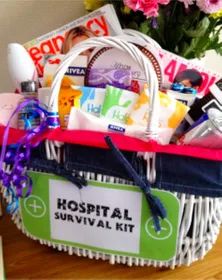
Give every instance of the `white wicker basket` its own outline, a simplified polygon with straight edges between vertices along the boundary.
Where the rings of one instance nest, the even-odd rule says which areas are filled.
[[[47,245],[69,253],[96,259],[109,260],[111,264],[120,263],[131,265],[162,267],[163,266],[172,268],[182,265],[189,265],[193,262],[202,259],[205,255],[212,247],[216,240],[219,233],[222,219],[221,202],[220,198],[213,198],[190,195],[183,193],[172,193],[180,200],[179,223],[179,230],[176,254],[170,261],[162,261],[152,260],[128,256],[104,253],[94,250],[86,249],[65,245],[58,244],[37,238],[29,234],[23,226],[19,211],[13,214],[12,218],[16,224],[28,237],[39,240],[41,244]],[[114,47],[128,53],[141,67],[145,74],[145,76],[150,87],[151,108],[149,112],[149,117],[148,134],[151,140],[157,137],[158,105],[158,81],[152,66],[148,60],[138,48],[126,41],[111,37],[104,38],[93,38],[79,44],[71,49],[60,66],[55,76],[52,86],[52,95],[49,104],[50,111],[54,113],[58,113],[58,97],[61,81],[66,70],[75,57],[87,49],[94,47]],[[155,154],[147,152],[142,155],[147,162],[147,179],[153,182],[155,181]],[[51,142],[47,142],[47,158],[60,161],[60,147],[63,143]],[[96,177],[99,182],[109,182],[119,183],[120,179],[101,175]],[[7,191],[2,187],[3,195],[9,203],[11,198]],[[84,172],[86,173],[82,173],[87,179],[94,178],[95,174]],[[191,223],[193,223],[192,230],[192,238],[188,233]],[[123,179],[120,183],[127,183]]]

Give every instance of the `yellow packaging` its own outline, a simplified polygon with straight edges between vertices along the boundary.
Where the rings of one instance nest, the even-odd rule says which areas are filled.
[[[159,91],[160,108],[159,113],[159,130],[161,137],[166,138],[159,141],[165,144],[168,143],[173,134],[176,129],[180,124],[189,110],[189,107],[170,96]],[[134,106],[132,111],[127,121],[127,125],[138,125],[142,126],[147,127],[148,123],[149,101],[149,97],[146,90],[144,90],[140,95],[137,101]]]
[[[62,81],[59,96],[59,110],[60,124],[62,128],[67,128],[68,120],[72,105],[79,107],[81,92],[80,90],[72,89],[71,86],[75,85],[84,86],[84,80],[87,63],[87,56],[79,55],[71,64],[68,68]],[[66,55],[58,54],[57,55],[50,57],[47,62],[44,68],[43,85],[45,87],[50,87],[54,76],[60,64],[63,60]]]
[[[69,77],[64,77],[62,81],[60,90],[59,95],[59,99],[58,103],[59,107],[59,114],[60,124],[62,128],[67,128],[68,121],[70,112],[72,107],[75,106],[75,107],[79,107],[80,100],[82,93],[79,89],[74,89],[70,86],[73,86],[73,81],[68,78]],[[45,84],[48,88],[51,84],[51,80],[45,82]]]

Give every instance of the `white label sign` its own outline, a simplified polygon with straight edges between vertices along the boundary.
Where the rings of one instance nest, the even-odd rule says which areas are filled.
[[[140,249],[140,233],[142,198],[142,193],[128,190],[121,190],[113,188],[111,183],[108,188],[106,182],[105,187],[103,187],[92,184],[80,190],[69,182],[50,179],[49,182],[50,220],[51,230],[51,239],[68,241],[85,245],[118,251],[134,253],[139,253]]]

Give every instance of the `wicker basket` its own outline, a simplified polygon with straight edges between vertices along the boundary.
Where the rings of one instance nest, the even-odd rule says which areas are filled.
[[[175,192],[169,193],[179,201],[178,220],[178,228],[175,253],[169,259],[142,257],[138,254],[125,253],[124,250],[115,252],[101,244],[101,248],[98,246],[88,246],[74,241],[73,244],[56,240],[48,240],[35,235],[28,230],[21,215],[23,199],[20,199],[20,208],[12,215],[12,219],[20,230],[29,237],[40,242],[42,244],[50,246],[59,250],[68,252],[70,255],[75,254],[79,256],[85,256],[96,259],[109,260],[111,264],[120,263],[131,265],[166,267],[174,268],[181,265],[189,265],[193,262],[202,259],[205,255],[212,247],[216,240],[219,233],[222,219],[221,202],[221,198],[213,198],[204,196]],[[94,47],[113,47],[128,53],[141,67],[145,74],[147,82],[150,86],[150,99],[151,108],[149,112],[149,124],[147,130],[147,137],[152,140],[157,139],[158,115],[158,81],[152,66],[147,59],[139,49],[125,40],[111,37],[112,38],[93,38],[79,44],[70,51],[56,73],[52,86],[52,95],[49,104],[49,109],[54,117],[58,111],[58,97],[61,81],[66,70],[75,57],[87,49]],[[92,180],[102,183],[108,183],[125,185],[131,188],[135,188],[130,181],[125,179],[94,172],[90,172],[78,170],[78,174],[85,177],[88,180]],[[156,171],[155,162],[156,154],[148,150],[140,154],[146,162],[147,170],[147,179],[152,182],[155,182],[156,176]],[[46,153],[49,160],[55,159],[59,162],[62,162],[61,149],[63,143],[59,142],[46,141]],[[4,197],[5,197],[9,204],[13,198],[4,187],[1,188]],[[122,185],[119,190],[119,196],[124,202],[125,196]],[[83,192],[88,192],[86,187]],[[38,173],[39,177],[42,174]],[[33,189],[35,191],[35,184]],[[5,168],[11,168],[6,166]]]

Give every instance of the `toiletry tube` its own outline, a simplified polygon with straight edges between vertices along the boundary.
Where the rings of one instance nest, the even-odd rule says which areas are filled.
[[[146,127],[141,126],[137,125],[127,125],[116,122],[103,118],[99,118],[83,111],[80,108],[72,107],[69,118],[68,126],[68,130],[86,130],[91,131],[110,132],[114,132],[124,134],[127,136],[134,137],[142,140],[147,141]],[[159,128],[158,133],[160,143],[164,145],[169,143],[170,139],[172,135],[172,129],[166,128]]]
[[[9,74],[12,81],[16,89],[20,91],[21,90],[20,86],[21,82],[28,81],[38,81],[38,77],[36,68],[33,61],[30,56],[26,49],[21,45],[17,43],[12,43],[8,45],[8,50],[7,57]]]
[[[38,91],[38,99],[40,103],[40,105],[43,105],[45,109],[46,108],[47,110],[48,106],[49,100],[51,96],[51,88],[49,87],[42,87],[44,88],[39,88]]]

